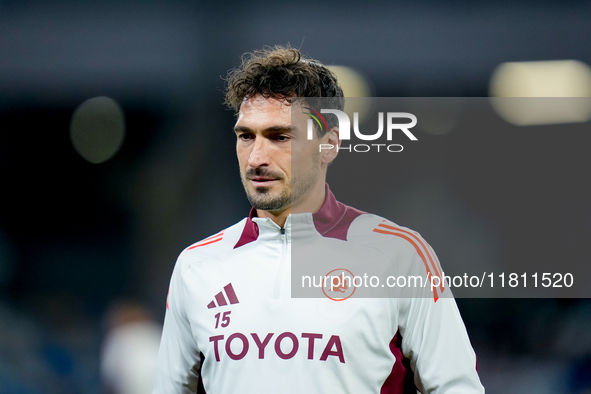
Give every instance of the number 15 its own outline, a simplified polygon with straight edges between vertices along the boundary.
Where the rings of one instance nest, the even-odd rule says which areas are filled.
[[[222,317],[221,321],[222,319],[221,327],[224,328],[228,326],[230,322],[230,316],[231,311],[227,311],[223,313]],[[215,327],[217,329],[219,325],[221,312],[219,313],[214,316],[216,318],[216,322]]]

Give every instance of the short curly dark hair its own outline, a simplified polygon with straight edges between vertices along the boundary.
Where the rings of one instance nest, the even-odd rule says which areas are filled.
[[[342,110],[344,106],[343,92],[334,73],[318,61],[304,57],[299,50],[289,47],[277,46],[248,53],[243,56],[241,66],[229,71],[226,79],[227,85],[225,100],[225,104],[237,113],[243,101],[257,95],[261,95],[266,98],[287,99],[294,97],[304,98],[308,97],[329,98],[328,100],[320,100],[326,108],[327,103],[330,108]],[[329,130],[339,125],[335,116],[327,116],[326,119]],[[315,108],[317,100],[310,100],[309,105],[319,112],[321,108]],[[318,129],[319,137],[327,131]]]

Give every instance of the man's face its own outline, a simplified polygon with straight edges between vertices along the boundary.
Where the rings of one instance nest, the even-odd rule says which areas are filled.
[[[318,180],[321,165],[317,138],[308,141],[306,137],[307,116],[299,108],[299,104],[294,104],[294,113],[292,121],[292,106],[288,102],[271,98],[266,99],[261,96],[255,96],[245,101],[241,106],[235,129],[237,137],[237,153],[242,181],[251,205],[256,209],[272,212],[282,212],[298,201],[308,193]],[[292,173],[292,162],[298,164]]]

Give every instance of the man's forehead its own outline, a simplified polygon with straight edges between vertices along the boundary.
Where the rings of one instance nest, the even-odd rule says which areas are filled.
[[[266,98],[261,95],[256,95],[256,96],[245,99],[240,108],[238,115],[237,124],[238,124],[245,120],[267,119],[270,115],[274,118],[280,117],[286,120],[292,119],[292,111],[296,111],[293,115],[298,116],[304,115],[303,114],[301,102],[297,101],[292,103],[289,98],[281,99],[271,97]]]

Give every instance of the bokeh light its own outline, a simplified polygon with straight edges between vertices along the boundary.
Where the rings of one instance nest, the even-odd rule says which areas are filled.
[[[498,114],[509,123],[521,126],[566,123],[585,122],[591,119],[591,68],[583,62],[572,60],[554,61],[514,62],[499,65],[492,75],[489,88],[491,97],[491,104]]]
[[[328,67],[336,76],[343,91],[345,97],[371,97],[373,89],[372,89],[370,81],[360,72],[350,67],[333,65]],[[371,100],[346,100],[344,111],[352,121],[354,112],[359,113],[359,121],[360,123],[364,121],[371,107]]]
[[[334,65],[327,67],[336,75],[345,97],[370,97],[372,93],[371,85],[366,77],[358,71],[350,67]]]
[[[122,145],[125,137],[125,120],[123,111],[117,102],[110,97],[99,96],[84,101],[73,113],[70,125],[70,137],[75,150],[86,160],[96,164],[104,162],[110,159],[118,152]]]

